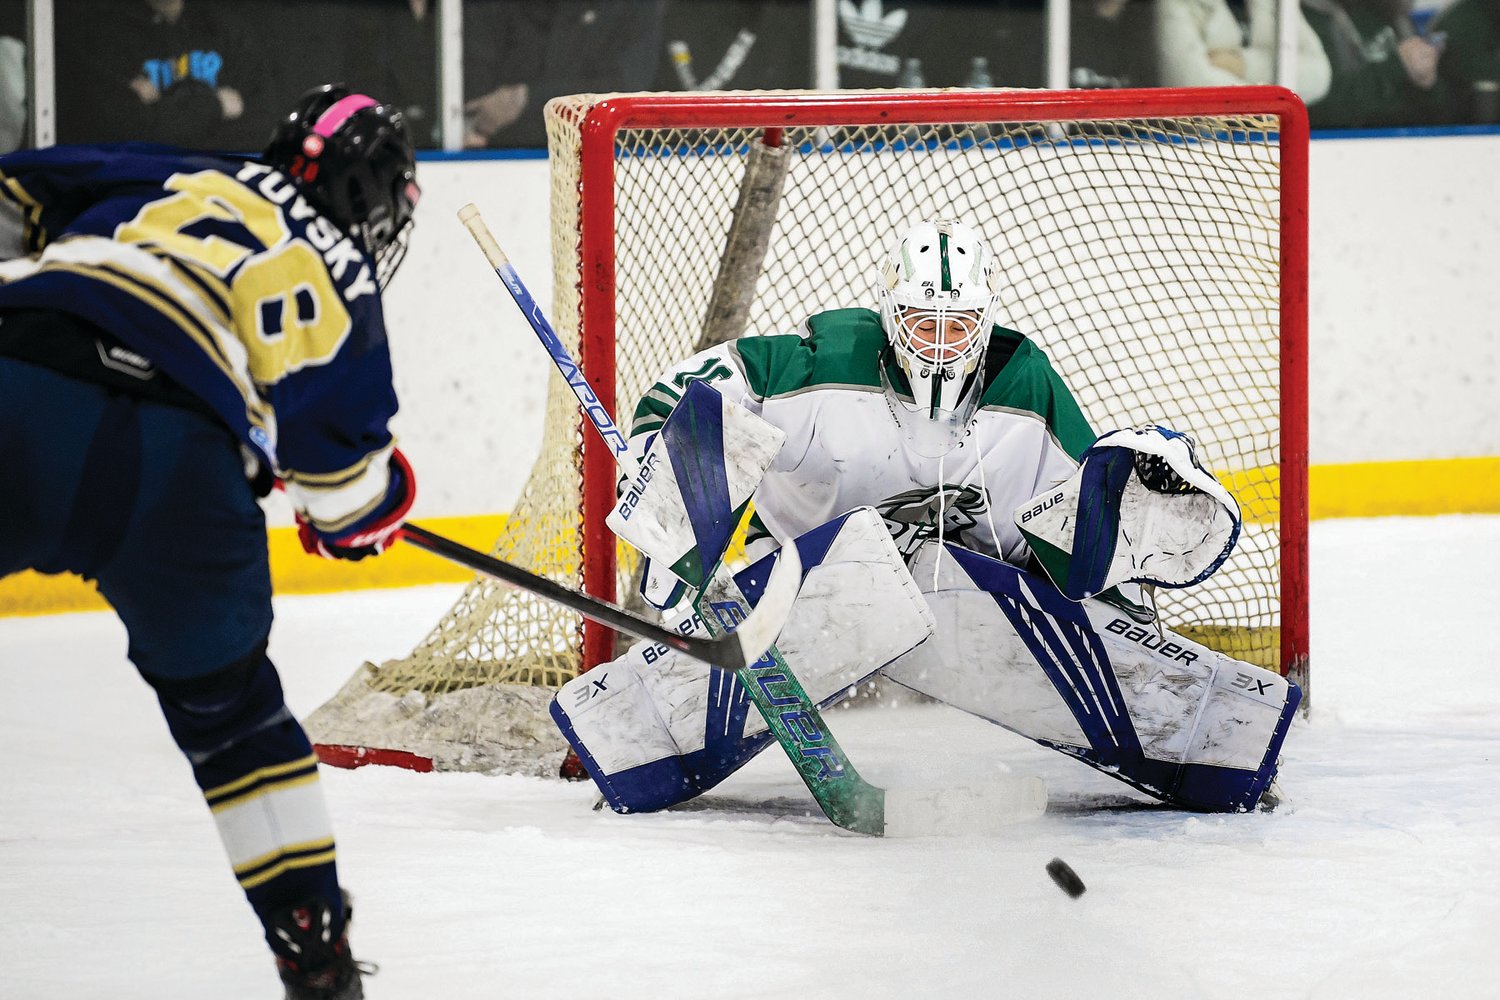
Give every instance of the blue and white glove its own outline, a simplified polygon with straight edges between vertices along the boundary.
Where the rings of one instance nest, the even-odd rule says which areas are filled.
[[[1127,581],[1177,589],[1201,583],[1226,562],[1240,534],[1241,518],[1237,502],[1199,461],[1192,438],[1169,428],[1149,424],[1142,428],[1119,430],[1103,435],[1083,454],[1079,470],[1062,484],[1032,499],[1015,512],[1015,520],[1037,558],[1061,593],[1079,602]]]

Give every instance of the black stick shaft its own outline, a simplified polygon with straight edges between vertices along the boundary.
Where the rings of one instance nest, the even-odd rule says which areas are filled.
[[[402,529],[403,538],[434,554],[555,602],[600,623],[643,639],[664,644],[699,659],[732,669],[743,666],[728,645],[684,636],[639,617],[616,605],[568,588],[549,579],[484,554],[413,523],[407,521]]]

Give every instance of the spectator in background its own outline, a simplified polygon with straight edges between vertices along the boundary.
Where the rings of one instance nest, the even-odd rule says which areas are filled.
[[[1276,58],[1278,33],[1276,0],[1233,0],[1161,0],[1157,37],[1162,85],[1169,86],[1214,86],[1276,83]],[[1304,16],[1299,25],[1295,91],[1309,104],[1322,99],[1330,87],[1331,65],[1322,43]]]
[[[342,79],[356,91],[381,95],[392,105],[403,110],[408,130],[419,148],[441,146],[441,107],[438,82],[438,19],[435,0],[358,0],[342,4],[349,30],[345,68]]]
[[[466,131],[464,147],[545,147],[546,138],[542,109],[548,99],[564,94],[647,89],[655,76],[662,42],[663,0],[556,0],[526,0],[503,3],[470,1],[465,8],[465,95],[473,95],[465,103]]]
[[[308,89],[334,79],[358,92],[380,94],[388,103],[402,111],[410,137],[419,149],[441,146],[441,118],[438,85],[438,0],[193,0],[234,7],[236,17],[255,23],[260,50],[266,54],[268,67],[263,74],[260,104],[268,109],[288,106]],[[255,115],[252,123],[261,142],[274,124]]]
[[[811,28],[808,0],[671,0],[665,5],[663,39],[655,81],[650,86],[657,90],[794,89],[811,87],[811,70],[807,43]]]
[[[27,83],[26,48],[26,9],[24,4],[6,4],[0,12],[0,153],[10,152],[21,147],[27,141],[25,132],[27,111],[26,91]]]
[[[1155,37],[1156,4],[1150,0],[1074,0],[1071,7],[1070,45],[1071,63],[1069,82],[1071,87],[1093,89],[1157,86],[1158,73]]]
[[[242,5],[184,0],[58,0],[56,5],[57,123],[60,143],[144,139],[197,149],[255,150],[262,145],[275,119],[258,106],[260,79],[267,74],[263,59],[251,44],[259,36],[255,19],[230,20]],[[261,113],[246,115],[252,106]]]
[[[1500,123],[1500,0],[1457,0],[1436,17],[1429,38],[1446,38],[1438,64],[1438,74],[1450,89],[1456,104],[1453,117],[1458,121],[1486,124]]]
[[[1367,127],[1421,124],[1442,121],[1452,112],[1451,90],[1436,72],[1442,48],[1440,42],[1415,34],[1404,0],[1302,0],[1303,12],[1322,41],[1332,69],[1331,85],[1323,99],[1309,102],[1310,121],[1314,128]]]
[[[1002,86],[1007,87],[1039,87],[1045,85],[1045,12],[1042,4],[1028,0],[947,0],[943,2],[870,4],[859,0],[845,0],[838,5],[838,49],[839,87],[850,88]]]

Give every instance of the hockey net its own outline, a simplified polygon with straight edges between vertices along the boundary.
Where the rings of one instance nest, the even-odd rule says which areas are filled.
[[[873,273],[893,236],[924,217],[962,218],[992,241],[1003,269],[1001,323],[1028,334],[1045,349],[1099,431],[1155,420],[1188,431],[1241,504],[1245,527],[1237,551],[1214,577],[1196,588],[1157,594],[1163,621],[1213,647],[1307,681],[1305,317],[1306,119],[1300,101],[1283,89],[1250,87],[1191,91],[916,91],[573,96],[546,106],[552,181],[553,322],[599,396],[624,426],[642,392],[666,366],[717,339],[794,332],[806,315],[823,309],[875,304]],[[365,668],[307,723],[328,759],[555,773],[565,749],[544,708],[556,686],[612,654],[612,634],[529,595],[480,577],[408,658]],[[617,476],[608,451],[583,433],[575,401],[558,378],[548,398],[543,450],[494,554],[605,599],[630,592],[631,559],[604,527]]]

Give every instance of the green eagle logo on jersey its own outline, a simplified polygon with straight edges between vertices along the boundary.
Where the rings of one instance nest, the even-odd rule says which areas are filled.
[[[979,486],[944,484],[936,487],[921,487],[889,497],[875,505],[888,526],[902,556],[910,556],[921,543],[938,535],[939,516],[943,517],[943,535],[956,535],[973,527],[978,523],[978,517],[990,508],[989,492]]]

